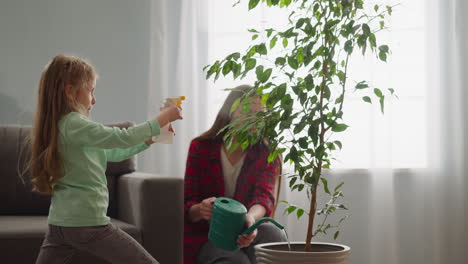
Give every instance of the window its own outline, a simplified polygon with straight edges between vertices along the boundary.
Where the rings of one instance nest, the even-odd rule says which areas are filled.
[[[428,142],[427,129],[428,118],[427,113],[427,81],[426,56],[428,52],[426,43],[427,33],[426,19],[423,0],[412,0],[410,1],[400,1],[400,5],[394,8],[394,12],[387,24],[391,29],[380,33],[377,37],[379,44],[389,44],[392,53],[387,64],[380,62],[368,55],[364,57],[360,54],[356,54],[350,65],[350,83],[366,80],[374,87],[383,89],[394,88],[398,96],[386,102],[385,114],[382,116],[377,102],[371,105],[363,102],[358,92],[347,95],[344,118],[349,127],[347,131],[336,135],[343,143],[343,151],[334,153],[337,160],[332,164],[333,168],[423,168],[427,166],[427,146]],[[281,26],[290,12],[286,9],[261,7],[247,12],[247,0],[234,7],[235,1],[224,1],[208,0],[208,59],[210,63],[222,58],[235,51],[244,51],[249,45],[252,34],[246,30],[254,27],[258,29]],[[227,94],[220,89],[229,88],[246,83],[253,83],[252,76],[242,81],[221,76],[217,83],[209,82],[210,86],[208,99],[210,103],[209,119],[213,121]],[[375,3],[389,5],[399,3],[396,1],[366,1],[370,9]]]

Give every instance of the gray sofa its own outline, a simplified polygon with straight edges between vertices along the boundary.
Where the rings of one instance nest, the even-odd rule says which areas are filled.
[[[143,245],[160,263],[175,264],[182,263],[183,231],[183,179],[163,177],[146,173],[135,172],[136,163],[135,157],[118,163],[109,163],[106,171],[110,200],[108,215],[112,218],[112,222],[128,233]],[[34,263],[37,256],[47,228],[47,217],[50,201],[50,197],[31,192],[31,186],[29,180],[29,175],[26,175],[24,184],[18,174],[18,168],[22,168],[29,150],[20,151],[31,128],[17,125],[0,125],[0,263],[9,264]],[[108,263],[83,252],[74,256],[72,263]],[[133,124],[127,122],[114,125],[127,127]]]

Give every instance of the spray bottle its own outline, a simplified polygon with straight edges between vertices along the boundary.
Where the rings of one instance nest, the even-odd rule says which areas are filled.
[[[165,144],[172,144],[173,140],[174,132],[173,132],[169,130],[171,123],[169,123],[163,127],[160,128],[160,135],[153,137],[152,136],[152,140],[156,143]],[[182,101],[183,101],[187,98],[184,96],[180,96],[178,97],[172,97],[166,98],[163,104],[163,108],[167,107],[171,105],[181,106],[182,105]]]

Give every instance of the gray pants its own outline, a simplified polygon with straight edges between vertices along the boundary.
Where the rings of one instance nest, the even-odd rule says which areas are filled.
[[[114,225],[110,224],[105,226],[83,227],[63,227],[50,225],[35,264],[68,263],[77,251],[84,251],[103,259],[111,263],[144,263],[159,264],[138,242],[129,235]]]
[[[252,243],[248,247],[235,251],[228,251],[218,248],[208,241],[202,247],[197,258],[197,263],[200,264],[256,264],[255,255],[255,251],[254,246],[258,244],[272,242],[282,242],[287,241],[282,231],[277,227],[271,223],[263,223],[257,228],[258,232],[256,237]]]

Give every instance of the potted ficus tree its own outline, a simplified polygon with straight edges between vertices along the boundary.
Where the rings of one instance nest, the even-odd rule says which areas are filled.
[[[287,176],[291,190],[307,193],[310,201],[309,209],[287,204],[286,213],[294,213],[299,217],[305,215],[309,217],[305,243],[302,244],[300,252],[283,252],[286,250],[275,250],[276,245],[259,246],[256,250],[259,263],[267,259],[272,263],[295,263],[293,255],[298,256],[303,262],[296,263],[316,263],[314,259],[319,259],[317,263],[345,263],[349,250],[348,246],[310,242],[317,233],[325,233],[338,226],[321,220],[315,228],[316,215],[320,215],[326,220],[329,215],[338,210],[347,208],[338,201],[343,195],[340,189],[343,183],[330,188],[323,171],[331,167],[334,152],[342,148],[342,143],[336,139],[335,134],[345,131],[348,127],[343,120],[344,104],[349,93],[360,94],[364,103],[378,102],[382,113],[384,112],[384,102],[387,97],[394,95],[393,88],[383,89],[370,87],[369,82],[350,80],[348,74],[353,57],[368,54],[375,55],[376,59],[385,62],[389,53],[389,46],[377,44],[377,32],[386,29],[386,19],[392,12],[392,6],[366,6],[365,0],[250,0],[247,5],[249,10],[256,8],[259,4],[286,8],[290,13],[284,29],[248,29],[252,34],[252,43],[244,53],[236,52],[205,67],[208,79],[213,76],[216,81],[222,75],[232,74],[235,79],[243,79],[250,73],[255,74],[254,90],[233,104],[231,112],[240,107],[245,115],[233,120],[225,129],[226,133],[224,139],[229,149],[234,149],[240,146],[245,149],[265,138],[268,139],[271,151],[268,160],[273,161],[280,155],[294,167],[294,172]],[[251,93],[261,96],[266,111],[249,114]],[[317,208],[317,197],[321,185],[324,193],[330,196],[330,201],[321,208]],[[277,252],[292,254],[284,258]],[[310,256],[311,260],[305,261],[305,255]],[[335,231],[333,237],[337,238],[339,232]]]

